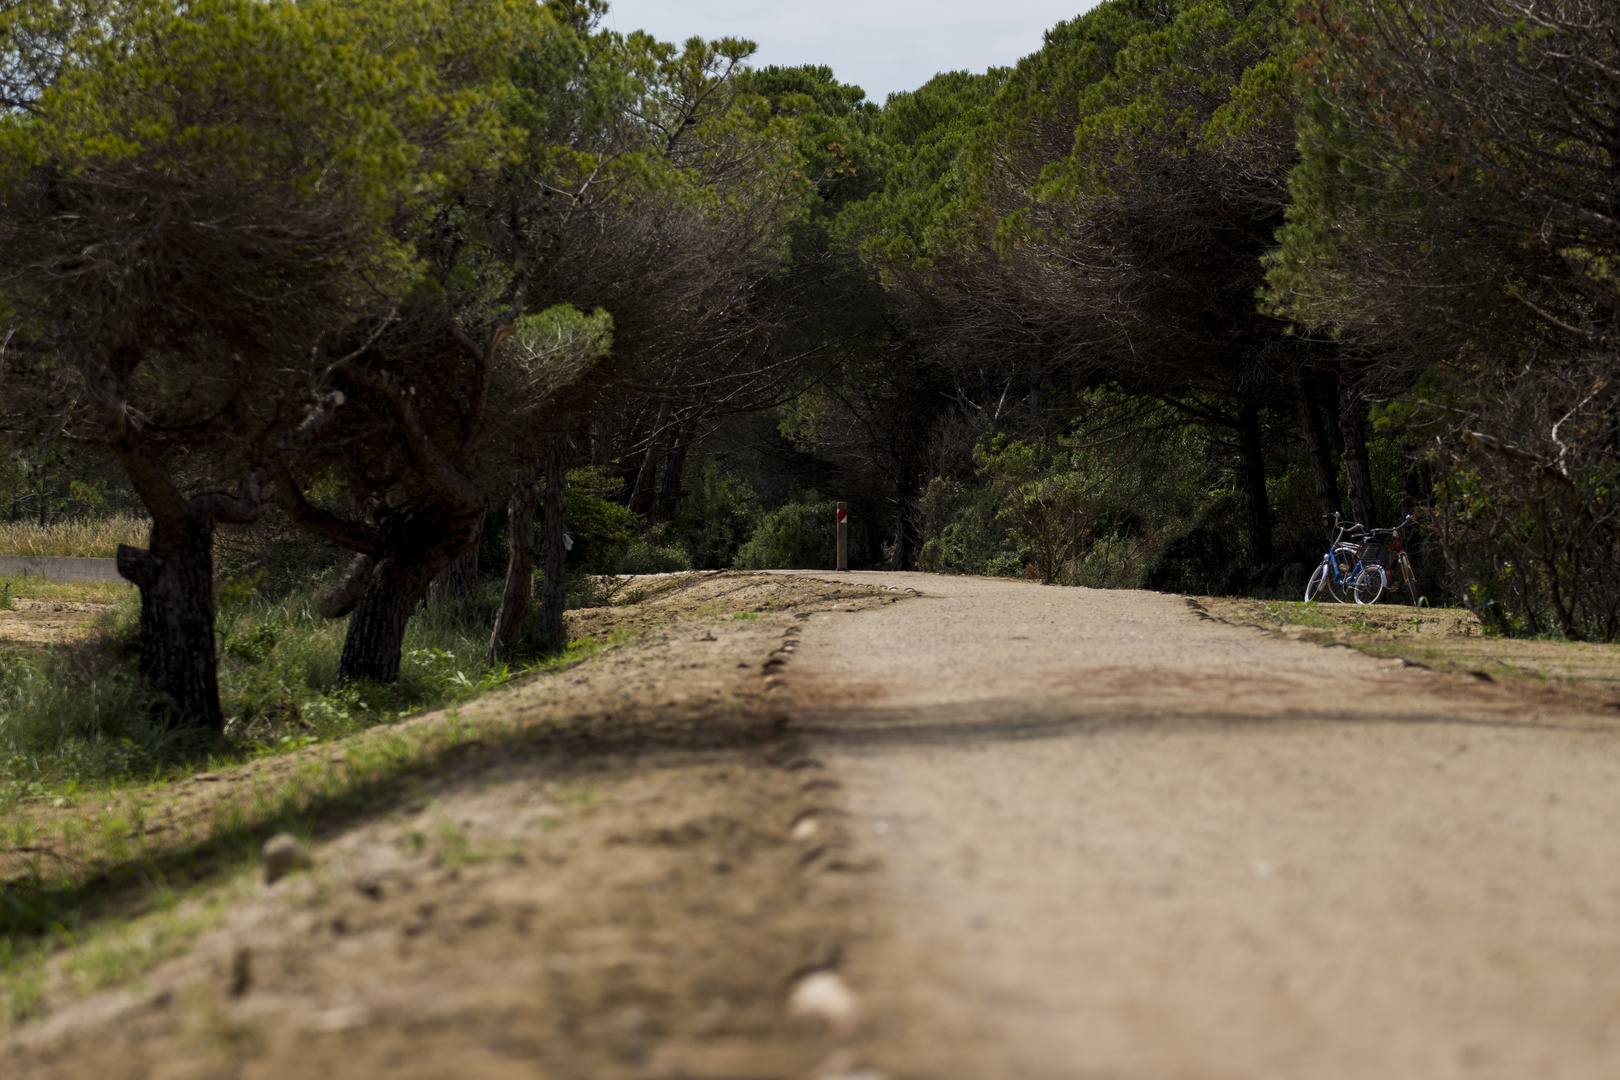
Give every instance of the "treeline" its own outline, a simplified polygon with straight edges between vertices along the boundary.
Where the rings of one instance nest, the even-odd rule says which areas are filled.
[[[452,589],[500,544],[506,587],[488,646],[493,659],[515,656],[526,625],[560,645],[571,535],[601,535],[683,565],[788,564],[822,558],[833,496],[852,504],[856,565],[1024,575],[1088,584],[1292,594],[1320,554],[1324,513],[1382,525],[1421,508],[1426,590],[1463,599],[1502,629],[1609,638],[1620,632],[1612,487],[1620,197],[1616,165],[1620,15],[1598,0],[1544,7],[1521,0],[1113,0],[1048,32],[1044,47],[1012,69],[946,74],[879,107],[820,67],[750,69],[744,40],[671,44],[604,29],[604,1],[23,0],[0,13],[0,399],[13,462],[71,464],[106,459],[153,518],[149,547],[119,551],[120,570],[141,588],[141,671],[195,725],[220,728],[213,609],[215,531],[276,519],[347,554],[319,597],[322,615],[348,618],[339,679],[394,679],[406,624],[432,589]],[[57,502],[40,481],[17,506]]]
[[[1547,6],[1512,0],[1291,0],[1185,2],[1115,0],[1048,32],[1044,47],[1011,69],[949,74],[891,101],[864,126],[881,164],[881,184],[842,212],[834,230],[885,283],[885,388],[911,388],[900,403],[826,394],[848,431],[880,429],[894,453],[895,563],[1106,584],[1294,596],[1324,547],[1324,514],[1385,526],[1418,511],[1425,592],[1466,602],[1500,630],[1610,639],[1617,634],[1614,366],[1618,344],[1620,9],[1594,0]]]

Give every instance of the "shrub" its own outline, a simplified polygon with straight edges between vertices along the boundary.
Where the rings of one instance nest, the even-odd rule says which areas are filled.
[[[689,553],[691,565],[698,569],[721,569],[729,567],[736,561],[739,549],[755,530],[758,514],[757,497],[745,480],[726,474],[717,459],[710,457],[705,460],[682,498],[669,531],[669,536]]]
[[[736,565],[743,569],[814,569],[833,568],[836,558],[836,505],[834,501],[821,499],[812,492],[803,500],[790,503],[764,515],[751,538],[737,552]]]
[[[601,574],[614,572],[636,538],[639,521],[634,513],[613,499],[623,487],[624,481],[595,466],[570,470],[564,496],[566,529],[573,542],[569,557],[570,566],[589,573]]]
[[[632,542],[620,559],[618,574],[648,574],[687,571],[693,569],[692,560],[684,549],[674,546],[665,546],[643,540]]]

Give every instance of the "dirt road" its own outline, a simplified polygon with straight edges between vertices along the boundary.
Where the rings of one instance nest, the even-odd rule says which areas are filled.
[[[142,821],[148,849],[73,930],[30,945],[43,959],[0,967],[0,1078],[538,1077],[547,1080],[1392,1080],[1604,1078],[1620,1075],[1620,721],[1596,675],[1579,694],[1519,681],[1488,682],[1222,622],[1182,597],[919,575],[724,574],[641,583],[637,603],[570,614],[576,635],[623,638],[596,658],[464,705],[305,750],[119,795],[142,807],[19,805],[36,822],[28,845],[0,852],[0,904],[29,899],[41,851],[66,864],[89,857],[70,843]],[[336,784],[292,820],[308,839],[312,865],[273,882],[231,845],[209,856],[208,831],[276,806],[277,790]],[[245,845],[281,826],[268,809]],[[1607,671],[1589,646],[1580,662]]]
[[[853,973],[881,1010],[930,1037],[904,1040],[909,1061],[876,1050],[876,1060],[895,1075],[1061,1078],[1590,1078],[1620,1076],[1620,724],[1570,707],[1553,692],[1496,685],[1208,621],[1180,597],[929,576],[846,574],[836,579],[915,587],[923,597],[855,617],[810,618],[785,686],[791,724],[843,788],[856,853],[882,868],[872,877],[893,922],[891,946]]]

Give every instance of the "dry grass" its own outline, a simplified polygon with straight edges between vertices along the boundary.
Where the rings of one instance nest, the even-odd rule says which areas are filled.
[[[114,558],[119,543],[142,547],[147,544],[150,520],[132,515],[121,515],[101,519],[68,521],[43,526],[30,522],[0,523],[0,556],[88,557],[97,558]]]
[[[0,610],[27,606],[14,603],[18,599],[55,603],[111,605],[129,595],[133,586],[123,581],[111,582],[59,582],[28,575],[0,575]]]
[[[1188,601],[1197,611],[1230,624],[1258,626],[1277,636],[1325,645],[1346,645],[1375,656],[1397,658],[1438,671],[1451,672],[1557,690],[1594,707],[1620,707],[1620,645],[1531,638],[1507,638],[1488,634],[1474,615],[1460,608],[1419,609],[1393,604],[1367,606],[1226,598],[1200,598]]]

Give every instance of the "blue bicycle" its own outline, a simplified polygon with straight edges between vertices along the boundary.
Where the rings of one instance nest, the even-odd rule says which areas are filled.
[[[1371,533],[1361,523],[1344,524],[1339,513],[1330,516],[1337,530],[1327,552],[1307,583],[1304,599],[1307,603],[1319,599],[1324,592],[1336,602],[1348,603],[1350,599],[1363,605],[1375,603],[1382,593],[1388,577],[1377,559],[1368,558]],[[1346,532],[1352,535],[1345,540]]]

